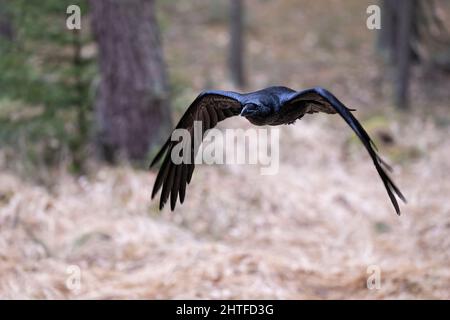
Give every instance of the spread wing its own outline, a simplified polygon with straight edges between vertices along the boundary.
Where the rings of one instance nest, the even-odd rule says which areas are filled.
[[[181,118],[175,129],[185,129],[189,132],[191,144],[189,152],[191,152],[190,163],[184,163],[176,164],[171,157],[172,149],[181,141],[172,141],[170,136],[152,162],[150,167],[154,166],[160,159],[164,157],[163,163],[160,168],[155,181],[152,193],[152,199],[162,186],[162,190],[159,207],[161,210],[170,196],[171,210],[174,210],[178,195],[181,203],[183,203],[185,196],[186,185],[190,182],[195,166],[194,162],[195,156],[198,150],[194,150],[194,121],[198,121],[202,123],[202,139],[205,131],[216,126],[217,123],[225,119],[240,114],[242,107],[241,100],[242,96],[237,93],[229,91],[206,91],[199,95],[189,107]]]
[[[359,122],[351,112],[353,110],[346,107],[331,93],[325,89],[318,87],[294,93],[284,98],[280,111],[286,123],[290,123],[301,117],[307,113],[311,113],[322,112],[330,114],[338,113],[347,123],[353,130],[359,138],[367,150],[374,163],[376,169],[381,178],[394,207],[398,215],[400,214],[399,206],[396,197],[397,196],[406,203],[406,199],[388,175],[384,169],[385,168],[390,171],[391,169],[379,156],[376,152],[377,148],[367,133]]]

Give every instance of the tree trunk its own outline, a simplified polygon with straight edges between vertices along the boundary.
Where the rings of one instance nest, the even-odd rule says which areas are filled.
[[[377,42],[377,48],[388,58],[390,63],[397,63],[398,54],[397,53],[400,41],[399,34],[401,26],[401,21],[404,17],[405,13],[403,9],[404,5],[401,0],[380,0],[382,17],[381,18],[382,26],[378,33]],[[418,27],[419,22],[417,18],[418,8],[416,0],[409,0],[411,3],[407,5],[411,8],[409,13],[412,17],[411,27],[408,46],[410,51],[413,62],[419,62],[419,56],[413,45],[414,42],[420,41],[420,36],[418,31],[419,25]]]
[[[244,9],[242,0],[230,0],[230,22],[229,20],[230,28],[230,56],[229,60],[231,77],[234,84],[239,87],[244,87],[246,83],[243,58],[244,60],[244,49],[245,51],[243,35],[244,31],[243,23]]]
[[[8,9],[7,4],[4,0],[0,0],[0,36],[4,39],[9,41],[13,41],[15,36],[13,26],[11,20],[10,12],[8,12]]]
[[[396,21],[397,23],[396,14],[396,3],[389,0],[381,0],[381,10],[382,14],[381,16],[382,28],[378,31],[377,46],[381,53],[385,55],[388,59],[390,63],[395,63],[396,58],[394,53],[396,52]]]
[[[388,57],[389,63],[393,66],[394,76],[394,92],[395,104],[402,109],[408,108],[409,85],[411,74],[412,63],[420,62],[420,57],[417,51],[417,43],[424,40],[420,36],[419,28],[420,19],[418,19],[420,13],[417,0],[381,0],[382,10],[382,27],[378,35],[378,48],[384,55]]]
[[[399,16],[399,26],[397,32],[398,46],[396,54],[397,54],[396,60],[397,64],[396,68],[397,70],[396,80],[395,101],[398,107],[402,109],[407,109],[409,105],[408,96],[411,64],[412,54],[410,46],[413,26],[413,14],[414,12],[413,1],[409,0],[398,0],[398,5],[401,13]]]
[[[95,107],[99,132],[99,142],[103,157],[109,161],[114,161],[118,155],[129,159],[136,160],[144,159],[151,147],[161,142],[163,134],[167,134],[171,127],[168,86],[159,33],[155,13],[154,0],[130,0],[126,1],[110,0],[91,0],[91,6],[93,31],[98,45],[101,81]]]

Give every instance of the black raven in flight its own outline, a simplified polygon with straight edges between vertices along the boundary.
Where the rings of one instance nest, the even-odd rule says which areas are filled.
[[[187,129],[192,137],[193,133],[194,120],[202,122],[203,132],[213,127],[219,122],[227,118],[240,115],[246,118],[253,124],[258,126],[269,125],[273,126],[292,123],[301,118],[307,113],[321,112],[331,114],[338,113],[348,124],[359,138],[367,150],[394,206],[397,214],[401,214],[395,194],[406,203],[405,198],[383,168],[391,170],[389,166],[377,155],[375,145],[365,130],[350,111],[355,111],[346,107],[331,93],[325,89],[317,87],[297,92],[289,88],[280,86],[274,86],[250,93],[242,94],[234,92],[214,90],[201,93],[192,103],[177,124],[176,129]],[[178,195],[182,204],[185,197],[186,184],[190,183],[195,164],[182,162],[176,165],[171,158],[171,151],[179,141],[172,141],[170,136],[149,166],[153,167],[165,154],[164,160],[156,178],[152,193],[152,199],[162,186],[159,209],[162,209],[170,195],[171,210],[175,208]],[[193,147],[190,151],[195,154]]]

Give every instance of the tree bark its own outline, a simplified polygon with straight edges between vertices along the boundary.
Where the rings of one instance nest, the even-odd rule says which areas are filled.
[[[244,15],[244,5],[242,0],[230,0],[230,22],[229,20],[230,28],[230,56],[229,60],[231,77],[234,84],[239,87],[244,87],[246,83],[244,67],[244,53],[245,49],[243,36],[244,37],[243,17]]]
[[[396,52],[397,43],[396,38],[396,25],[397,21],[396,16],[397,11],[396,8],[397,3],[393,2],[389,0],[381,0],[381,10],[382,14],[381,17],[382,27],[378,33],[377,44],[378,48],[382,53],[386,55],[390,63],[395,63],[396,58],[394,53]]]
[[[11,20],[10,12],[8,12],[8,9],[7,4],[4,0],[0,0],[0,36],[4,39],[9,41],[13,41],[14,39],[15,34],[14,33],[14,29]]]
[[[386,55],[389,60],[389,62],[394,64],[397,63],[399,42],[401,41],[400,36],[401,21],[406,13],[404,11],[404,5],[401,0],[381,0],[381,11],[382,15],[381,18],[382,26],[378,33],[377,43],[377,47],[382,53]],[[410,51],[413,62],[419,62],[419,57],[413,45],[413,42],[421,40],[418,31],[418,24],[419,22],[417,18],[418,8],[416,0],[408,0],[412,3],[408,4],[411,12],[409,13],[412,17],[411,27],[408,46]]]
[[[161,142],[163,134],[167,134],[171,126],[169,102],[169,94],[166,71],[155,13],[154,0],[130,0],[126,1],[112,0],[93,0],[89,3],[91,7],[93,32],[98,45],[99,55],[99,63],[101,79],[95,107],[99,132],[98,141],[104,158],[109,161],[113,161],[119,156],[134,160],[144,159],[151,147]]]
[[[396,67],[397,71],[396,80],[395,102],[399,108],[404,109],[408,108],[409,104],[408,96],[409,90],[410,74],[412,55],[411,48],[410,48],[413,25],[414,4],[412,0],[398,0],[398,5],[401,13],[399,16],[399,26],[397,31],[398,49],[397,47]]]

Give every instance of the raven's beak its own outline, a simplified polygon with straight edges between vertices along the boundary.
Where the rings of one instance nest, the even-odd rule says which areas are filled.
[[[246,105],[245,105],[240,114],[240,116],[244,116],[245,117],[255,114],[257,112],[257,108],[259,108],[254,104],[248,104]]]

